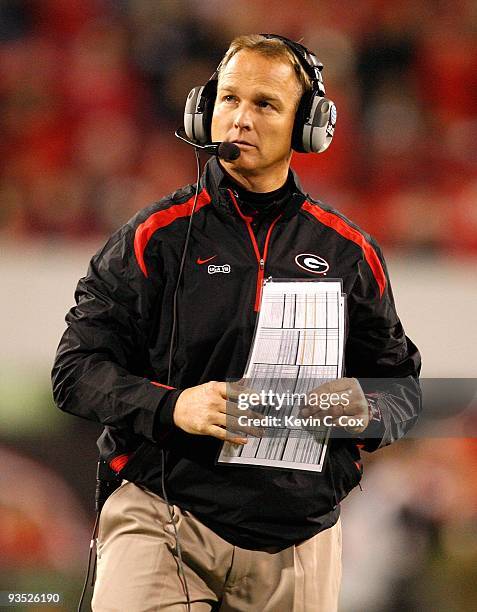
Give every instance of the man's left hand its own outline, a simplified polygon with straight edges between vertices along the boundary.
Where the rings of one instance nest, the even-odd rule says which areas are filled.
[[[352,434],[358,434],[365,430],[369,422],[369,409],[367,400],[357,379],[353,378],[340,378],[323,384],[308,394],[308,404],[300,411],[303,417],[313,416],[322,418],[328,415],[333,426],[339,426]]]

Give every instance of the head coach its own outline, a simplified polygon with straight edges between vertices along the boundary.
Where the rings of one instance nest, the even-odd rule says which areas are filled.
[[[53,369],[54,398],[60,409],[106,426],[98,442],[101,456],[123,482],[105,502],[100,518],[97,542],[98,567],[92,605],[95,612],[163,610],[270,612],[337,611],[341,571],[340,502],[361,480],[360,448],[371,452],[403,436],[417,418],[416,404],[408,398],[417,392],[421,356],[405,334],[396,312],[383,255],[372,238],[338,212],[304,194],[290,164],[292,149],[317,154],[329,147],[335,127],[337,110],[325,94],[321,65],[314,54],[301,45],[278,35],[243,35],[232,42],[217,71],[203,87],[193,88],[186,102],[184,140],[213,153],[196,185],[185,186],[141,211],[115,233],[91,261],[86,277],[80,279]],[[242,377],[253,337],[264,276],[300,279],[315,278],[320,263],[329,265],[329,277],[341,278],[347,298],[345,377],[327,385],[329,390],[353,390],[351,404],[332,408],[332,417],[353,416],[355,424],[345,438],[333,440],[323,473],[297,472],[216,464],[216,458],[226,433],[226,380]],[[368,394],[357,380],[375,377],[406,380],[405,386],[397,383],[391,394]],[[245,433],[233,436],[234,444],[247,444]],[[309,254],[305,264],[296,258],[301,254]]]

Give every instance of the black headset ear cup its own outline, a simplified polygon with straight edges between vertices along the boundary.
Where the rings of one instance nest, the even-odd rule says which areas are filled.
[[[211,123],[217,88],[217,79],[211,79],[203,86],[199,86],[192,89],[189,94],[186,101],[184,115],[184,129],[188,138],[201,145],[211,143]]]
[[[312,91],[304,94],[297,109],[293,131],[292,142],[293,149],[299,152],[307,152],[319,153],[324,152],[329,146],[333,138],[337,115],[335,104],[327,98],[322,96],[319,91]]]

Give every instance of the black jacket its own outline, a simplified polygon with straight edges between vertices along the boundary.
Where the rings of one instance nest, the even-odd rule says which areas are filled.
[[[339,503],[362,478],[358,440],[333,440],[324,473],[303,473],[215,464],[220,442],[211,437],[189,435],[173,426],[172,411],[180,390],[211,380],[237,379],[242,377],[251,345],[263,277],[302,278],[317,277],[296,264],[295,257],[302,253],[318,255],[330,266],[326,277],[342,279],[347,301],[346,375],[362,378],[402,378],[380,404],[382,419],[372,423],[362,444],[369,451],[400,438],[416,422],[420,358],[417,349],[405,335],[396,313],[383,257],[375,241],[342,215],[304,195],[293,173],[292,194],[277,217],[260,224],[256,237],[250,218],[245,217],[215,158],[209,161],[203,174],[177,306],[178,333],[172,371],[173,389],[165,387],[173,310],[172,301],[194,194],[194,185],[185,187],[140,212],[112,236],[105,246],[93,257],[86,276],[80,280],[75,294],[77,305],[67,314],[67,327],[59,346],[53,370],[53,394],[60,409],[106,425],[99,442],[102,457],[109,461],[119,456],[129,460],[119,475],[161,494],[161,447],[166,451],[165,481],[169,501],[189,511],[225,539],[244,548],[284,547],[307,538],[334,524],[339,514]],[[229,273],[212,273],[213,267],[228,265]]]

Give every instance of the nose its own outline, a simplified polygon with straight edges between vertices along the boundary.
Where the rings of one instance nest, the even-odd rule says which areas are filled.
[[[252,118],[251,109],[249,105],[242,103],[237,108],[235,112],[234,119],[234,127],[238,129],[250,130],[252,126]]]

